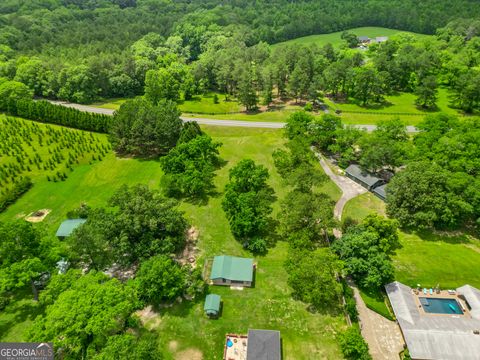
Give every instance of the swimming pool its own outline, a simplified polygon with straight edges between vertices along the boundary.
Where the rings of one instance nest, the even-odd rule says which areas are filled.
[[[459,304],[456,299],[432,298],[420,297],[419,299],[421,304],[423,308],[426,313],[449,314],[464,314]]]

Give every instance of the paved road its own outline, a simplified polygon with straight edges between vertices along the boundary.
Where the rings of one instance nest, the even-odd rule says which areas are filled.
[[[283,128],[286,124],[283,122],[270,122],[250,121],[228,120],[222,120],[193,117],[181,117],[183,121],[194,121],[203,125],[209,125],[233,127],[265,128],[278,129]],[[100,108],[92,106],[78,104],[61,101],[49,101],[55,104],[78,109],[82,111],[108,115],[113,115],[115,110]],[[376,129],[376,125],[353,125],[360,129],[364,129],[370,132]],[[419,131],[413,126],[407,126],[407,132],[413,133]]]

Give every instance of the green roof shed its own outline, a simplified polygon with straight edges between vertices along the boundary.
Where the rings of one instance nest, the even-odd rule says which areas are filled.
[[[206,297],[205,301],[204,310],[207,315],[212,316],[216,316],[219,314],[220,310],[221,297],[219,295],[213,294],[208,294]]]
[[[86,219],[69,219],[62,222],[57,231],[56,234],[57,237],[66,237],[70,236],[73,231],[78,227],[87,221]]]
[[[229,256],[221,255],[223,256],[215,256],[213,262],[212,269],[210,277],[211,280],[220,279],[224,279],[232,281],[245,282],[253,282],[253,259],[249,258],[244,258]]]

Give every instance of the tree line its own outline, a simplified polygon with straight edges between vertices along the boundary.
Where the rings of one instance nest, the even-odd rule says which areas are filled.
[[[192,3],[185,7],[182,1],[163,5],[150,1],[132,2],[126,7],[110,1],[69,3],[50,1],[47,9],[39,10],[35,2],[24,3],[13,0],[2,17],[6,24],[0,32],[2,43],[0,54],[0,76],[24,83],[38,96],[87,103],[101,97],[129,97],[142,94],[148,78],[151,84],[168,82],[172,100],[182,94],[187,99],[194,93],[200,93],[206,89],[234,93],[250,109],[255,109],[254,92],[267,103],[272,80],[268,70],[263,70],[267,45],[305,35],[332,32],[359,26],[383,26],[432,34],[447,24],[439,33],[453,50],[448,52],[456,58],[456,50],[462,50],[457,62],[470,68],[475,65],[461,59],[472,52],[462,48],[462,44],[474,49],[478,32],[475,20],[454,20],[460,18],[474,18],[475,11],[480,11],[465,0],[458,0],[448,6],[429,1],[421,6],[411,6],[405,1],[370,0],[360,6],[353,1],[344,1],[339,4],[332,0],[320,3],[311,1],[291,2],[284,0],[251,3],[243,1],[226,4],[211,0]],[[430,88],[435,87],[434,77],[438,69],[425,71],[416,68],[439,59],[424,54],[420,46],[405,50],[403,56],[411,55],[406,63],[400,61],[394,70],[384,61],[400,56],[391,49],[384,51],[376,68],[379,72],[363,71],[351,75],[350,83],[361,83],[367,79],[370,87],[391,90],[400,81],[384,78],[387,72],[393,78],[398,70],[402,72],[401,87],[408,83],[428,98],[418,102],[423,106],[431,106]],[[305,96],[312,73],[312,61],[305,58],[295,71],[296,61],[289,59],[276,76],[287,80],[292,77],[288,92],[292,97]],[[328,78],[337,76],[336,72],[343,72],[352,64],[346,63],[330,69]],[[362,101],[367,101],[362,94],[369,89],[347,91]],[[318,59],[315,65],[317,74],[326,70],[320,65],[325,59]],[[291,52],[300,52],[298,58],[308,57],[308,51],[300,48]],[[427,47],[428,52],[441,51],[446,44],[442,43],[434,48]],[[111,33],[120,33],[128,27],[128,36],[112,37]],[[352,45],[355,33],[345,38],[347,45]],[[330,48],[324,56],[331,61],[332,52]],[[473,105],[459,100],[461,106],[467,108]],[[22,21],[12,21],[12,11]],[[409,79],[412,72],[416,73],[419,79]],[[245,54],[246,49],[254,46],[258,48]],[[472,74],[463,76],[463,81],[469,81]],[[425,16],[429,21],[419,22],[421,16]],[[337,92],[337,85],[327,91]],[[69,14],[69,22],[64,21],[65,14]],[[58,36],[50,37],[54,28]],[[442,71],[454,70],[447,67],[441,67]],[[398,20],[391,16],[398,11]],[[408,14],[416,8],[414,17]],[[279,50],[273,59],[283,54]],[[454,88],[462,89],[461,83]]]
[[[105,133],[109,131],[112,118],[108,115],[85,112],[76,109],[54,104],[44,100],[36,101],[32,99],[32,92],[27,86],[22,83],[14,81],[4,81],[0,80],[0,110],[14,116],[18,116],[27,119],[45,123],[49,123],[84,130]]]

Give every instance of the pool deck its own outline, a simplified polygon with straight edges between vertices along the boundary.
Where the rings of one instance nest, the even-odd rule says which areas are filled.
[[[247,354],[248,336],[244,335],[231,334],[227,334],[225,340],[224,351],[224,355],[223,360],[246,360]],[[227,343],[228,339],[232,340],[233,346],[229,347],[228,348]]]
[[[425,295],[423,291],[420,292],[396,281],[385,286],[388,296],[412,358],[419,359],[478,360],[480,352],[480,290],[467,285],[457,288],[455,294],[451,294],[447,291]],[[462,314],[443,314],[425,313],[421,307],[418,297],[455,299],[466,311]]]
[[[459,297],[457,293],[450,293],[446,290],[442,290],[438,292],[434,291],[431,295],[428,291],[426,295],[423,291],[420,291],[417,289],[412,289],[412,293],[421,316],[450,316],[471,317],[466,304],[464,300]],[[457,301],[460,307],[463,312],[462,314],[442,313],[432,313],[426,312],[420,302],[420,298],[433,299],[452,299]]]

